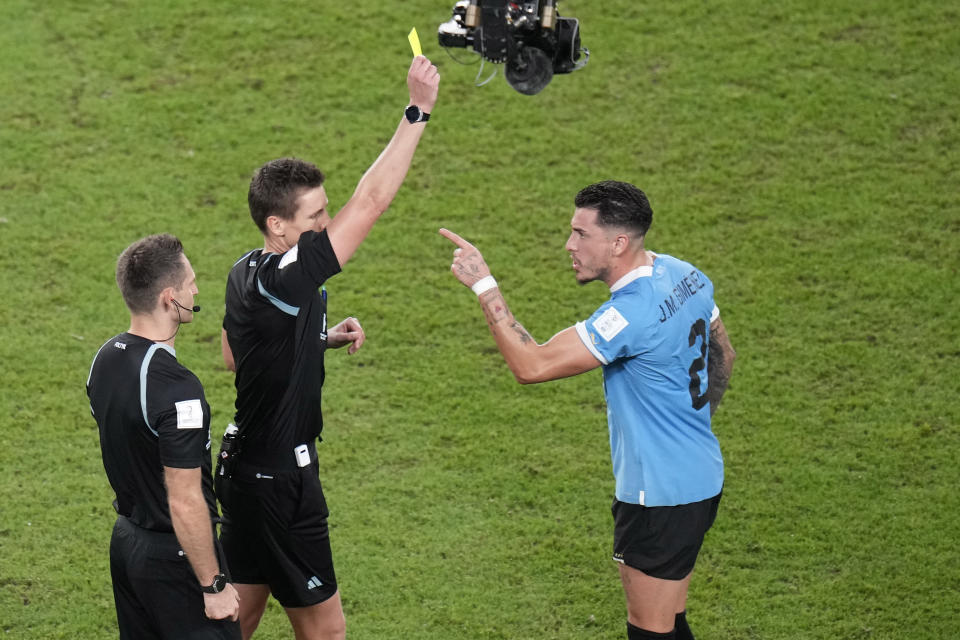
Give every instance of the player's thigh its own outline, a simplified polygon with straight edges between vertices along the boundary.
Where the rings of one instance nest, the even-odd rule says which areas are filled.
[[[652,507],[615,501],[612,510],[615,523],[614,538],[614,560],[629,567],[639,570],[651,577],[674,581],[682,580],[693,570],[706,533],[715,518],[720,495],[713,498],[694,503],[674,506]]]
[[[620,565],[620,575],[626,597],[629,621],[635,626],[658,633],[668,633],[674,628],[675,614],[683,610],[692,573],[680,580],[670,580],[652,577],[641,571],[626,565]]]
[[[331,597],[321,603],[305,607],[289,607],[285,609],[293,627],[297,640],[342,640],[345,636],[345,621],[339,591]]]

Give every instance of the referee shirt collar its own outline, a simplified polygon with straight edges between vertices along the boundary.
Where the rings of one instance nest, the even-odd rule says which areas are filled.
[[[631,270],[615,282],[610,288],[611,293],[618,291],[640,277],[650,277],[652,274],[652,265],[646,265]]]

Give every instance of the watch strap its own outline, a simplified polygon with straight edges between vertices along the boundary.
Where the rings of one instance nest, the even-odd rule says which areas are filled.
[[[404,115],[411,124],[428,121],[430,118],[430,113],[424,111],[417,105],[408,105],[404,111]]]
[[[202,593],[215,594],[222,592],[226,586],[227,580],[225,574],[221,573],[215,576],[211,585],[207,586],[201,586]]]

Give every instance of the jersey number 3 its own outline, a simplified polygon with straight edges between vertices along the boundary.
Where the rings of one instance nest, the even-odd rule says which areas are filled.
[[[695,359],[690,366],[688,371],[690,378],[689,390],[693,408],[698,411],[708,403],[707,391],[700,395],[701,375],[706,369],[708,347],[705,321],[701,318],[691,325],[689,336],[689,346],[693,348],[699,336],[700,340],[700,356]]]

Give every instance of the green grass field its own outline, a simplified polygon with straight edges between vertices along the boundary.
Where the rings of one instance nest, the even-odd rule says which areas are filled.
[[[4,638],[110,638],[116,635],[107,546],[115,515],[83,386],[92,356],[103,341],[127,327],[128,316],[112,278],[116,257],[129,242],[156,231],[179,235],[196,270],[203,311],[177,338],[178,357],[204,381],[218,432],[232,416],[233,386],[218,354],[224,283],[232,262],[261,241],[245,209],[248,177],[264,161],[287,154],[313,160],[327,173],[332,209],[340,207],[391,134],[406,103],[407,31],[415,25],[442,74],[441,97],[406,184],[346,271],[328,284],[332,316],[356,315],[369,338],[357,355],[329,355],[321,468],[331,508],[332,538],[351,639],[622,639],[626,614],[611,548],[613,491],[600,372],[532,388],[517,386],[498,354],[474,298],[448,273],[451,246],[435,232],[446,225],[480,246],[519,320],[540,342],[591,313],[608,295],[604,285],[576,286],[564,248],[575,192],[597,179],[628,179],[648,192],[656,215],[647,246],[692,261],[709,275],[738,357],[730,389],[714,422],[728,464],[724,499],[692,584],[688,616],[697,637],[713,639],[954,638],[960,604],[958,379],[960,375],[960,191],[960,8],[941,2],[826,2],[562,0],[560,12],[580,19],[591,63],[531,98],[514,93],[500,76],[481,89],[473,86],[478,67],[456,65],[435,43],[435,26],[448,19],[453,0],[393,2],[105,2],[4,0],[0,5],[0,328],[0,630]],[[283,612],[272,603],[256,637],[267,640],[292,637]]]

